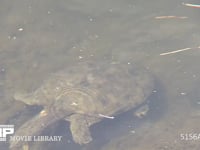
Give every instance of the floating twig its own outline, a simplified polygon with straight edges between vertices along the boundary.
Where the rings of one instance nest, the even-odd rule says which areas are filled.
[[[200,8],[200,4],[196,4],[186,3],[183,2],[182,4],[186,6],[196,8]]]
[[[159,16],[155,17],[155,19],[187,19],[189,17],[183,16]]]
[[[185,49],[181,49],[169,52],[159,54],[162,56],[170,54],[172,54],[184,51],[191,50],[193,48],[183,48]]]

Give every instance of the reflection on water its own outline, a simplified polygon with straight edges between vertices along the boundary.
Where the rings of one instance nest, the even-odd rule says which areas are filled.
[[[13,100],[13,93],[18,90],[22,90],[31,91],[38,87],[40,84],[49,74],[79,61],[85,61],[90,60],[135,63],[135,62],[146,68],[152,73],[162,86],[158,86],[157,95],[150,100],[152,105],[147,116],[141,119],[134,118],[129,114],[124,114],[119,116],[119,120],[102,122],[93,126],[91,129],[95,140],[91,144],[79,146],[72,141],[68,123],[62,122],[51,126],[42,134],[53,135],[63,135],[65,141],[58,143],[33,143],[30,149],[54,149],[85,150],[110,150],[114,149],[117,150],[121,148],[129,150],[134,149],[170,150],[189,149],[197,149],[199,146],[199,140],[181,140],[180,134],[193,133],[199,133],[199,85],[199,68],[198,66],[200,53],[198,48],[200,38],[199,30],[198,9],[184,6],[180,0],[167,1],[161,0],[159,1],[153,0],[149,2],[142,0],[131,1],[127,0],[122,1],[118,0],[104,0],[100,1],[88,0],[83,2],[79,0],[55,1],[52,0],[37,2],[33,0],[25,1],[16,0],[12,2],[4,0],[0,1],[0,34],[0,98],[1,102],[0,109],[1,114],[0,119],[0,124],[13,123],[19,126],[34,115],[40,108],[34,107],[24,107],[27,105]],[[192,48],[190,50],[183,52],[162,56],[158,54],[185,48]],[[1,150],[8,150],[8,144],[0,142]],[[164,19],[156,19],[157,16],[178,16]],[[180,16],[186,16],[186,19],[181,19]]]

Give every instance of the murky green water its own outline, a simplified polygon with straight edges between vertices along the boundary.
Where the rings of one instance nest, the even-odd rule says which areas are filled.
[[[198,149],[200,139],[186,139],[182,140],[182,137],[186,138],[190,132],[193,136],[200,133],[199,121],[200,113],[200,97],[199,90],[200,76],[199,65],[200,49],[198,48],[200,39],[199,22],[198,18],[200,9],[184,6],[180,0],[171,1],[157,0],[153,0],[149,2],[142,0],[98,0],[87,0],[83,1],[79,0],[45,0],[41,1],[27,0],[17,0],[13,1],[1,0],[0,5],[0,98],[1,103],[0,108],[0,124],[15,124],[17,128],[30,118],[40,111],[41,107],[27,107],[24,103],[16,102],[13,98],[14,92],[20,90],[31,91],[38,87],[43,80],[51,73],[58,71],[79,61],[102,61],[119,62],[136,63],[148,69],[156,77],[156,90],[149,99],[150,103],[150,110],[145,118],[139,119],[129,114],[121,114],[117,120],[111,121],[106,120],[93,126],[91,129],[94,141],[87,145],[80,146],[77,144],[73,143],[69,129],[69,124],[63,121],[57,123],[47,128],[42,134],[47,135],[63,135],[63,142],[42,142],[32,143],[30,150],[34,149],[49,150],[57,149],[62,150],[66,149],[71,150],[119,150],[123,149],[130,150],[143,150],[147,149],[160,150]],[[186,51],[165,55],[159,54],[186,48],[191,48]],[[0,142],[2,150],[8,150],[8,145],[4,142]],[[171,18],[155,19],[159,16],[176,16]]]

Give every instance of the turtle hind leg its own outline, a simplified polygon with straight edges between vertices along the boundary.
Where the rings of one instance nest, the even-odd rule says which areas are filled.
[[[48,111],[44,110],[40,112],[41,113],[37,115],[30,120],[25,123],[20,127],[17,130],[14,135],[15,136],[31,136],[38,135],[49,125],[53,123],[59,119],[56,118],[51,116],[53,115],[48,114]],[[13,140],[15,141],[10,141],[10,149],[13,150],[22,148],[25,143],[22,141],[17,141]]]
[[[70,128],[74,142],[75,142],[81,145],[84,144],[86,144],[92,141],[91,133],[90,133],[89,129],[90,125],[87,120],[85,116],[80,114],[73,114],[75,115],[71,115],[70,118],[66,118],[66,120],[70,121]]]

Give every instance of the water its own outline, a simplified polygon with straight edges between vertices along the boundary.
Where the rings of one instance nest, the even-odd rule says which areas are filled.
[[[18,0],[12,1],[2,0],[0,3],[0,70],[0,84],[0,98],[2,104],[0,108],[1,113],[0,124],[13,123],[18,126],[36,114],[39,108],[27,108],[25,104],[14,101],[13,97],[13,93],[18,90],[22,90],[31,91],[39,86],[40,84],[49,74],[79,61],[87,61],[87,60],[137,63],[146,68],[155,76],[156,80],[157,89],[149,101],[151,101],[149,114],[141,119],[134,118],[129,114],[123,114],[117,122],[105,121],[96,125],[91,128],[94,140],[91,144],[80,146],[76,144],[72,141],[68,123],[64,122],[60,122],[53,125],[44,131],[43,135],[63,135],[64,139],[62,142],[40,142],[32,145],[29,149],[39,149],[46,150],[57,149],[61,150],[65,149],[74,150],[117,150],[121,148],[129,150],[134,148],[139,150],[150,149],[197,149],[199,146],[199,139],[186,140],[186,139],[181,140],[181,135],[187,136],[188,133],[199,134],[200,129],[199,124],[200,104],[199,85],[200,81],[199,76],[199,62],[200,52],[198,47],[200,38],[199,24],[200,24],[198,17],[200,9],[184,6],[180,0],[171,1],[157,0],[153,0],[149,2],[142,0],[103,0],[99,1],[95,0],[85,0],[84,2],[80,0],[45,0],[38,2],[31,0]],[[186,48],[192,48],[186,51],[162,56],[159,54]],[[156,19],[157,16],[178,16],[175,18]],[[8,150],[8,144],[1,142],[2,149]],[[198,1],[191,1],[190,3],[194,3],[198,4]],[[178,17],[186,17],[185,19]]]

